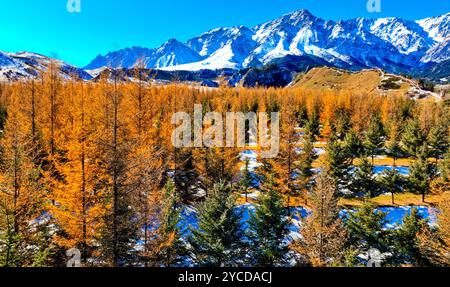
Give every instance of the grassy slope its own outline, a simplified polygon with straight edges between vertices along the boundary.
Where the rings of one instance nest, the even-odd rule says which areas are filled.
[[[382,72],[377,70],[366,70],[354,73],[342,70],[325,67],[314,68],[307,73],[298,76],[293,85],[295,87],[301,87],[306,89],[335,91],[346,90],[350,90],[354,92],[360,92],[366,94],[376,94],[405,95],[411,86],[409,83],[403,82],[399,89],[384,91],[380,90],[379,87],[383,79]]]

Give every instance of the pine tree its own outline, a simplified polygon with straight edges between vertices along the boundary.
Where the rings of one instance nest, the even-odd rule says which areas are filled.
[[[0,131],[2,131],[3,132],[7,117],[7,112],[5,107],[1,104],[0,105]]]
[[[352,164],[353,165],[355,159],[361,156],[364,152],[364,146],[360,139],[355,131],[351,130],[346,136],[344,140],[344,145],[347,150],[347,151],[351,158]]]
[[[402,146],[406,153],[416,158],[420,150],[424,143],[425,139],[418,120],[416,119],[412,119],[407,122],[403,132],[401,140]]]
[[[426,199],[426,195],[430,190],[430,184],[431,180],[430,175],[430,168],[429,164],[427,160],[427,149],[424,144],[421,151],[418,155],[418,159],[414,162],[410,168],[409,183],[409,190],[418,194],[421,194],[424,203]]]
[[[302,150],[300,154],[298,164],[297,163],[298,169],[298,176],[299,178],[298,183],[305,192],[305,204],[308,205],[308,193],[311,188],[312,184],[311,185],[312,178],[314,174],[312,167],[313,162],[317,159],[317,155],[314,149],[314,143],[310,137],[306,136],[303,139],[303,145]]]
[[[394,166],[392,169],[388,169],[384,171],[380,178],[380,187],[383,189],[387,192],[391,193],[392,199],[392,204],[395,205],[395,194],[397,193],[401,193],[404,189],[405,181]]]
[[[305,134],[315,141],[320,135],[321,134],[320,129],[320,117],[319,113],[315,109],[309,119],[305,126]]]
[[[395,168],[397,160],[402,154],[402,151],[400,141],[400,132],[399,124],[397,123],[392,123],[390,128],[390,132],[389,141],[386,143],[387,155],[393,158],[393,165]]]
[[[450,146],[449,137],[449,126],[442,122],[432,127],[432,128],[429,134],[427,142],[429,146],[430,150],[430,156],[436,159],[436,166],[438,163],[439,159],[443,158]]]
[[[298,114],[297,112],[297,117],[300,127],[305,127],[309,120],[308,114],[308,110],[306,105],[302,104],[300,108]]]
[[[444,182],[450,182],[450,148],[449,148],[444,156],[444,158],[441,162],[439,166],[439,172],[440,176]]]
[[[236,208],[235,197],[232,195],[230,186],[223,183],[217,183],[206,199],[198,208],[198,229],[192,229],[192,236],[188,239],[191,246],[190,255],[196,266],[213,267],[233,267],[241,265],[245,251],[243,241],[244,232],[241,221],[243,215]]]
[[[252,173],[250,170],[250,161],[247,157],[244,164],[245,164],[244,168],[242,172],[241,180],[239,182],[239,186],[240,190],[244,192],[245,196],[245,202],[248,203],[248,195],[249,189],[253,187],[254,182],[254,178]]]
[[[379,114],[375,114],[377,115],[372,116],[369,127],[366,133],[365,138],[364,144],[366,149],[368,153],[372,158],[372,166],[374,163],[374,159],[375,155],[379,154],[380,150],[383,148],[385,140],[386,135],[384,127]]]
[[[333,180],[338,187],[345,187],[348,181],[350,164],[351,164],[351,159],[346,148],[333,136],[329,140],[327,144],[326,151],[327,152],[325,165],[325,169],[327,173],[333,178]]]
[[[387,145],[387,149],[388,155],[392,157],[393,159],[393,165],[395,168],[397,161],[401,155],[402,150],[400,144],[400,142],[396,139],[392,139]]]
[[[356,167],[356,171],[354,173],[351,188],[352,191],[357,194],[360,193],[365,195],[369,198],[373,198],[376,193],[378,188],[376,180],[376,176],[373,170],[373,166],[367,158],[363,158],[360,164]]]
[[[286,242],[289,231],[288,226],[289,226],[288,213],[284,206],[284,202],[282,197],[274,187],[275,183],[271,177],[262,185],[262,193],[259,195],[255,212],[251,216],[249,222],[249,237],[251,242],[252,258],[252,266],[271,267],[286,264],[288,247]]]
[[[384,228],[387,222],[385,213],[375,210],[373,205],[367,203],[354,213],[350,213],[345,221],[345,226],[349,236],[349,243],[361,252],[368,252],[370,249],[374,248],[382,252],[389,252],[389,231]]]
[[[410,214],[406,215],[402,220],[402,224],[395,230],[393,235],[394,249],[395,250],[394,255],[402,264],[404,262],[409,263],[414,265],[412,266],[424,266],[426,260],[421,253],[419,243],[419,236],[427,226],[428,222],[420,215],[418,209],[413,208]]]
[[[322,173],[318,178],[311,196],[312,215],[307,219],[306,224],[301,231],[301,238],[293,244],[292,249],[305,257],[307,264],[317,267],[329,266],[339,264],[344,255],[344,246],[346,242],[346,233],[343,224],[339,218],[338,201],[336,187],[332,180]]]
[[[346,138],[347,134],[351,129],[352,127],[351,114],[349,110],[348,110],[344,107],[339,107],[334,111],[333,116],[333,118],[331,123],[332,129],[334,133],[338,138],[339,140],[343,140]]]

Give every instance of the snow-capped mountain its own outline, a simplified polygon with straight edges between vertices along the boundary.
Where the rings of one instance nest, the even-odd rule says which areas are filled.
[[[89,65],[84,68],[86,70],[95,70],[102,67],[123,68],[141,67],[144,68],[164,68],[164,67],[180,65],[199,61],[203,59],[200,55],[185,44],[180,42],[175,39],[171,39],[156,49],[151,49],[136,47],[128,48],[109,53],[105,56],[97,56]]]
[[[81,69],[68,64],[39,54],[27,52],[9,53],[0,52],[0,81],[8,81],[26,78],[35,78],[47,70],[52,61],[58,66],[60,76],[64,78],[68,78],[75,75],[83,79],[88,80],[92,78],[88,73]]]
[[[441,16],[415,21],[393,18],[368,19],[364,18],[338,21],[324,20],[313,15],[306,10],[300,10],[251,28],[241,26],[229,28],[218,28],[205,33],[184,43],[172,39],[157,49],[148,49],[135,47],[110,53],[105,56],[99,56],[85,68],[95,69],[105,66],[130,68],[138,64],[138,60],[143,60],[147,68],[156,68],[168,70],[191,70],[232,68],[237,69],[264,65],[274,60],[288,56],[304,56],[318,58],[333,66],[350,69],[373,68],[381,68],[394,72],[410,71],[426,64],[437,63],[450,59],[450,13]]]
[[[292,71],[305,70],[314,66],[329,66],[353,70],[369,68],[381,68],[393,73],[406,73],[418,76],[426,76],[425,71],[439,70],[445,77],[450,78],[450,74],[445,76],[445,65],[450,59],[450,13],[436,17],[415,21],[393,18],[368,19],[364,18],[336,21],[326,20],[316,17],[306,10],[301,10],[284,15],[277,19],[250,28],[243,26],[215,29],[182,43],[173,38],[157,48],[132,47],[97,56],[93,61],[82,70],[61,61],[57,61],[63,76],[76,73],[85,79],[95,77],[107,67],[122,68],[144,67],[170,71],[189,71],[231,69],[239,70],[247,68],[259,67],[269,64],[290,63],[288,70]],[[51,59],[41,55],[27,52],[15,53],[0,52],[0,80],[11,80],[26,77],[36,77],[40,72],[45,71]],[[295,64],[302,68],[291,67]]]

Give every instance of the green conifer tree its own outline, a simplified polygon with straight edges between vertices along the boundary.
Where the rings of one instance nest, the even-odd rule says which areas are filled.
[[[288,226],[289,222],[288,217],[288,212],[284,206],[283,197],[275,190],[273,180],[269,178],[267,182],[263,184],[262,188],[263,192],[259,196],[255,213],[250,216],[249,227],[250,228],[249,237],[251,242],[252,258],[254,261],[252,265],[263,267],[270,267],[285,263],[287,259],[286,255],[288,250],[287,242],[287,238],[289,231]]]
[[[418,194],[422,194],[422,199],[424,203],[426,199],[426,195],[430,190],[430,184],[431,180],[430,171],[431,170],[429,164],[427,160],[427,147],[424,145],[421,150],[418,154],[418,158],[412,165],[410,169],[409,182],[409,190]]]
[[[248,197],[249,189],[252,188],[253,182],[254,182],[254,178],[251,172],[250,167],[250,161],[247,157],[247,159],[245,159],[245,164],[243,172],[242,170],[242,174],[241,178],[239,182],[239,189],[244,192],[245,196],[245,202],[248,203]]]
[[[313,111],[313,112],[305,126],[305,135],[309,136],[314,142],[320,135],[320,117],[317,111]]]
[[[365,136],[365,140],[364,143],[366,150],[372,159],[372,164],[374,164],[374,157],[379,154],[384,145],[385,141],[386,133],[380,116],[381,115],[377,114],[372,116],[370,124]]]
[[[401,140],[402,146],[406,153],[411,156],[417,157],[418,153],[423,145],[425,140],[423,133],[421,129],[419,121],[416,119],[412,119],[407,122],[405,126]]]
[[[317,159],[317,155],[314,149],[314,143],[310,137],[306,136],[303,140],[303,145],[301,153],[299,158],[298,167],[299,179],[298,181],[302,188],[305,192],[305,202],[308,206],[308,193],[312,186],[311,181],[314,174],[312,168],[313,162]]]
[[[352,214],[351,212],[345,221],[345,225],[349,236],[349,241],[352,246],[360,252],[367,252],[373,248],[377,249],[381,252],[389,252],[389,231],[384,228],[387,222],[385,213],[375,210],[373,205],[367,203]]]
[[[346,187],[348,181],[350,164],[351,164],[351,159],[348,154],[347,149],[332,135],[327,145],[326,150],[327,153],[325,165],[326,172],[330,175],[335,183],[339,187]]]
[[[344,140],[344,145],[346,148],[348,153],[351,158],[352,164],[353,165],[355,159],[361,156],[364,152],[364,146],[357,134],[354,130],[351,130],[346,136]]]
[[[440,123],[434,126],[433,126],[430,132],[427,140],[430,150],[430,156],[436,159],[436,165],[438,165],[439,159],[443,158],[450,146],[449,137],[448,130],[449,132],[449,126],[444,123]]]
[[[368,198],[373,198],[378,190],[378,186],[376,180],[376,176],[373,170],[373,166],[367,158],[363,158],[360,164],[356,168],[356,170],[353,176],[353,180],[351,186],[352,191],[355,193],[360,193],[365,194]]]
[[[212,191],[206,199],[198,208],[198,229],[192,229],[192,236],[188,239],[191,246],[190,255],[196,266],[213,267],[235,267],[241,265],[245,251],[245,245],[243,242],[244,233],[241,221],[243,213],[236,210],[236,200],[232,193],[232,187],[223,183],[219,183],[214,186]]]
[[[401,264],[408,263],[414,266],[422,266],[427,265],[426,260],[422,255],[419,245],[420,243],[418,237],[419,234],[423,232],[424,228],[428,228],[427,222],[419,213],[418,208],[413,208],[410,214],[408,214],[403,218],[402,223],[399,228],[394,231],[393,238],[394,248],[395,252],[393,254],[397,261]]]
[[[380,187],[385,191],[391,193],[392,199],[392,204],[395,205],[395,194],[397,193],[401,193],[404,189],[405,182],[404,180],[397,170],[395,166],[391,169],[388,169],[384,171],[384,172],[380,178]]]

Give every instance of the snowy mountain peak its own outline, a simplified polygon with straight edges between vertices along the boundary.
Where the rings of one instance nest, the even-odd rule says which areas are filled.
[[[416,22],[428,33],[430,38],[431,38],[437,42],[441,43],[449,40],[450,36],[450,13],[448,13],[443,15],[435,17],[427,18]]]
[[[88,80],[92,78],[88,73],[83,70],[68,64],[62,61],[54,59],[35,53],[28,52],[6,53],[0,51],[0,81],[12,81],[22,79],[36,78],[47,71],[51,63],[55,63],[58,68],[59,75],[63,78],[69,78],[78,77],[82,79]]]
[[[282,16],[281,18],[288,18],[291,20],[295,21],[309,19],[307,20],[317,19],[309,10],[303,9],[301,9],[296,11],[288,13]]]
[[[155,50],[135,47],[110,53],[103,57],[98,57],[86,68],[95,69],[103,66],[124,67],[133,67],[138,59],[144,58],[148,68],[162,68],[174,70],[186,69],[190,70],[231,68],[238,69],[263,65],[288,56],[297,56],[317,59],[320,63],[347,69],[380,68],[393,72],[406,72],[430,63],[439,63],[450,59],[450,13],[417,21],[412,21],[394,17],[375,19],[360,18],[340,21],[324,20],[303,9],[285,14],[278,18],[250,28],[243,26],[213,29],[184,43],[171,39]]]

